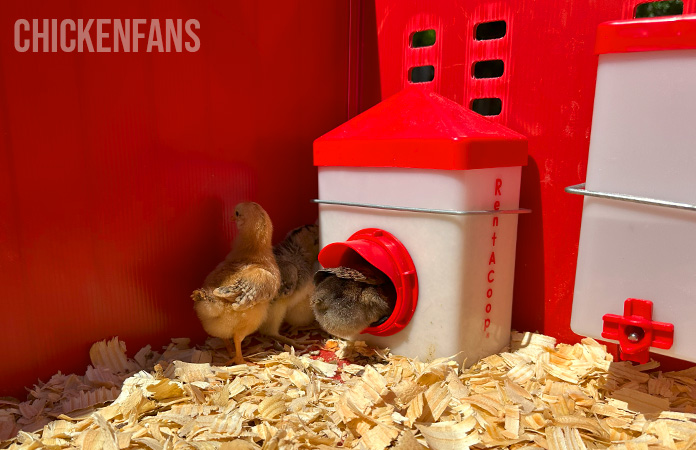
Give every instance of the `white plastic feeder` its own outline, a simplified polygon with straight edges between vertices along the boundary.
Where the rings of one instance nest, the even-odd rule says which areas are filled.
[[[696,314],[696,162],[696,15],[605,23],[599,26],[596,49],[599,59],[586,184],[568,188],[569,192],[585,194],[571,325],[574,332],[582,335],[619,341],[622,359],[647,363],[649,349],[681,359],[696,361],[696,327],[692,324]]]
[[[379,346],[388,347],[395,353],[427,360],[457,354],[460,362],[466,357],[468,366],[481,358],[499,351],[509,343],[518,212],[527,212],[518,208],[521,167],[527,163],[527,141],[525,137],[490,121],[456,103],[417,87],[409,87],[318,139],[314,142],[314,163],[318,166],[319,190],[319,213],[322,251],[318,260],[326,267],[349,266],[357,259],[365,260],[386,274],[394,285],[397,294],[395,311],[384,323],[366,329],[357,338]]]

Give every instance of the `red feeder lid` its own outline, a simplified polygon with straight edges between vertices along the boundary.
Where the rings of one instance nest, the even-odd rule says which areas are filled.
[[[355,233],[345,242],[335,242],[324,247],[319,254],[318,259],[323,267],[328,268],[343,266],[350,267],[355,260],[351,253],[356,253],[382,272],[392,281],[396,292],[396,302],[394,310],[385,322],[376,326],[367,328],[361,332],[381,336],[390,336],[405,328],[411,319],[416,309],[418,293],[418,286],[416,268],[407,250],[398,239],[386,231],[374,228],[360,230]]]
[[[489,120],[457,103],[417,86],[411,86],[357,116],[314,141],[314,165],[319,166],[391,167],[460,170],[496,167],[522,166],[527,164],[527,139],[522,135]]]
[[[696,49],[696,14],[689,15],[607,22],[598,25],[597,38],[595,49],[596,54],[635,52],[668,50],[691,49]]]

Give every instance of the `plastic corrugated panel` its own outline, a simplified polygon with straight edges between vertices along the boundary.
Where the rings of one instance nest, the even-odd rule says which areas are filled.
[[[84,373],[91,343],[115,335],[126,341],[131,355],[146,343],[158,348],[172,337],[183,336],[201,340],[205,335],[192,309],[190,294],[229,250],[235,231],[231,219],[236,202],[250,199],[264,205],[274,222],[276,243],[290,228],[317,220],[317,209],[309,200],[317,196],[316,168],[312,164],[312,140],[348,119],[348,61],[351,5],[349,1],[217,2],[166,1],[110,3],[76,0],[68,2],[1,2],[0,7],[0,159],[0,354],[0,395],[21,395],[24,388],[59,371]],[[21,19],[171,18],[199,20],[200,51],[175,53],[17,52],[13,46],[14,21]]]
[[[351,73],[353,84],[360,84],[360,95],[352,99],[351,111],[362,111],[413,83],[413,69],[432,66],[433,80],[422,83],[427,89],[486,114],[488,118],[529,137],[529,161],[522,174],[520,206],[532,209],[532,213],[519,217],[513,316],[513,328],[520,330],[537,330],[569,343],[580,339],[569,329],[582,207],[582,200],[564,192],[564,188],[585,180],[598,56],[594,54],[597,28],[602,22],[634,18],[636,8],[644,0],[629,0],[612,2],[531,0],[472,0],[465,2],[428,2],[416,0],[370,0],[361,4],[362,41],[353,45],[361,50],[361,65]],[[415,32],[435,30],[435,45],[414,48],[411,41]],[[683,14],[696,12],[696,2],[686,0]],[[476,63],[483,63],[488,70],[475,71]],[[674,367],[684,363],[671,361]]]

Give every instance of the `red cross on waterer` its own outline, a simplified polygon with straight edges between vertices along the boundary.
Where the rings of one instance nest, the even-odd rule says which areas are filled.
[[[624,302],[624,315],[607,314],[603,315],[603,326],[602,337],[619,341],[620,346],[619,359],[642,363],[649,362],[649,347],[668,349],[673,345],[674,324],[652,321],[652,309],[653,305],[651,301],[630,298]]]

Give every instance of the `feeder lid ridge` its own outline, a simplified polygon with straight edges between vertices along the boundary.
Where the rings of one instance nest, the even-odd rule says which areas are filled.
[[[696,49],[696,14],[639,19],[604,22],[598,26],[595,50],[595,54],[638,52],[672,50]]]
[[[502,125],[493,122],[453,101],[418,86],[410,86],[315,140],[314,145],[314,165],[319,166],[383,167],[419,168],[455,170],[477,169],[495,167],[524,166],[527,162],[527,138]]]

